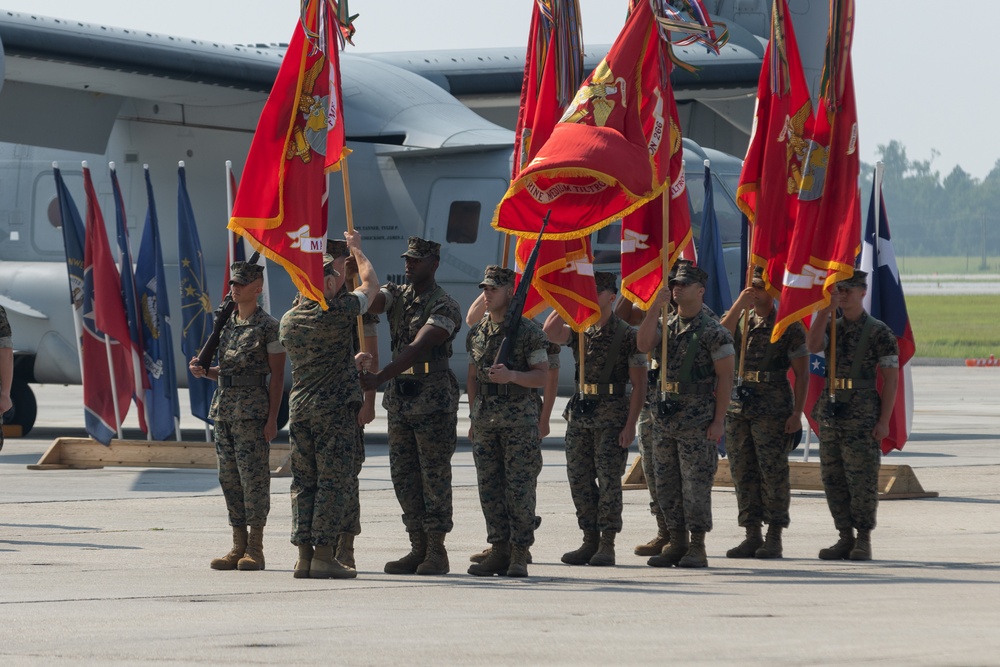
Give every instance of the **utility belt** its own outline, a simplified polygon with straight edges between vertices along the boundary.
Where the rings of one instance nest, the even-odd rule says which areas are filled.
[[[401,372],[400,375],[424,375],[436,372],[447,371],[450,367],[449,359],[444,358],[433,361],[419,363]]]
[[[852,378],[835,378],[831,382],[835,391],[845,390],[868,389],[876,389],[876,379]]]
[[[714,390],[714,383],[695,383],[673,382],[668,382],[660,386],[660,391],[663,395],[662,400],[667,400],[666,394],[678,395],[711,394]]]
[[[219,387],[268,387],[268,375],[220,375],[218,379]]]
[[[479,395],[492,396],[526,395],[537,393],[537,389],[525,387],[517,384],[478,383],[478,391]]]
[[[754,383],[775,383],[783,381],[787,381],[787,371],[745,371],[742,376],[743,381]]]
[[[581,388],[581,393],[588,396],[625,396],[627,389],[627,383],[611,383],[609,384],[583,384]]]

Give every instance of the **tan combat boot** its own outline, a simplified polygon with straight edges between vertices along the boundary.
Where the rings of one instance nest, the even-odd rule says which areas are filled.
[[[839,531],[840,537],[837,543],[827,548],[821,549],[818,555],[820,559],[827,560],[838,560],[847,559],[854,547],[855,542],[854,538],[853,529],[843,529]]]
[[[511,562],[511,546],[509,542],[500,542],[493,545],[487,558],[481,563],[471,565],[468,570],[468,573],[475,576],[491,576],[495,574],[505,574],[509,569]]]
[[[749,558],[753,558],[758,550],[765,544],[762,538],[761,528],[760,523],[756,524],[745,526],[745,531],[746,537],[739,545],[727,551],[726,557],[736,559]]]
[[[354,544],[355,534],[343,533],[338,536],[338,539],[335,556],[337,561],[350,568],[356,568],[354,552]]]
[[[689,541],[687,531],[682,531],[670,530],[671,540],[663,549],[660,554],[652,557],[647,562],[647,564],[654,567],[670,567],[676,565],[687,552],[689,548]]]
[[[342,564],[334,557],[332,545],[315,546],[312,562],[310,563],[309,578],[324,579],[329,578],[342,579],[357,578],[357,571]]]
[[[263,526],[251,526],[245,555],[238,560],[237,568],[242,571],[256,571],[265,569],[265,564],[262,541],[263,539]]]
[[[670,536],[670,532],[666,525],[664,518],[661,514],[657,514],[656,518],[658,529],[656,537],[644,544],[635,546],[634,551],[635,555],[640,556],[655,556],[661,553],[663,548],[669,543]]]
[[[492,547],[487,547],[486,549],[470,556],[470,562],[475,563],[482,563],[488,556]],[[532,556],[529,548],[526,552],[526,564],[532,564]]]
[[[414,574],[418,566],[426,559],[427,539],[426,535],[423,531],[414,532],[408,533],[411,545],[410,552],[398,560],[387,562],[384,567],[384,572],[388,574]]]
[[[561,557],[561,561],[566,564],[575,565],[583,565],[588,564],[590,560],[598,551],[600,539],[600,533],[597,531],[585,531],[582,545],[578,549],[566,553]]]
[[[859,561],[868,561],[872,559],[872,553],[870,537],[870,530],[859,530],[855,543],[848,556],[848,560]]]
[[[708,566],[707,556],[705,548],[705,532],[691,532],[690,545],[686,554],[678,561],[677,566],[687,568],[700,568]]]
[[[293,571],[293,578],[309,578],[311,564],[314,554],[314,550],[312,545],[298,545],[298,559],[295,564]]]
[[[589,565],[594,566],[615,566],[615,532],[605,531],[601,536],[597,552],[590,558]]]
[[[247,527],[245,526],[236,527],[232,527],[233,541],[233,545],[230,551],[224,557],[213,559],[210,564],[210,568],[218,570],[232,570],[236,569],[239,561],[244,555],[246,551],[248,538]]]
[[[527,565],[527,559],[528,547],[520,545],[511,545],[510,564],[505,574],[509,577],[515,577],[520,578],[528,576]]]
[[[432,532],[427,534],[427,544],[425,560],[418,565],[416,569],[416,574],[421,575],[442,575],[447,574],[450,570],[450,566],[444,542],[446,533],[434,533]]]
[[[781,526],[769,525],[764,543],[761,547],[756,550],[755,557],[759,559],[779,559],[783,557],[782,538],[782,532],[783,528]]]

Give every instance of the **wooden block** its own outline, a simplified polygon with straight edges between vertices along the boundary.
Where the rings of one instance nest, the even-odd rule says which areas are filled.
[[[89,438],[57,438],[36,464],[27,467],[33,470],[44,470],[61,468],[92,469],[106,466],[121,467],[144,467],[217,469],[216,445],[211,442],[179,442],[114,440],[106,447]],[[270,448],[270,465],[272,469],[279,467],[290,456],[290,447],[286,444],[272,444]]]
[[[938,497],[938,492],[926,492],[917,479],[911,467],[907,465],[881,465],[878,484],[880,500]],[[789,463],[790,486],[793,490],[824,491],[820,470],[820,464],[816,462],[793,462]],[[641,465],[641,457],[636,457],[623,479],[623,490],[634,490],[647,488]],[[719,460],[713,486],[734,487],[728,458]]]

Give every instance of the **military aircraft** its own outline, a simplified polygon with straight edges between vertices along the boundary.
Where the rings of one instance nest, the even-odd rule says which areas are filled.
[[[125,199],[133,249],[137,247],[146,206],[142,167],[149,164],[157,199],[168,281],[177,276],[175,168],[183,160],[208,270],[210,298],[221,301],[227,218],[225,160],[242,166],[261,110],[285,49],[280,45],[232,45],[10,12],[0,14],[0,173],[0,302],[8,311],[15,335],[14,423],[29,431],[37,413],[30,383],[79,383],[81,373],[69,300],[52,164],[57,161],[79,207],[84,202],[80,161],[89,159],[103,210],[113,211],[110,180],[103,165],[114,160]],[[383,281],[404,282],[400,255],[410,234],[443,243],[438,281],[465,306],[474,299],[484,266],[501,260],[503,238],[488,226],[495,206],[508,186],[524,48],[371,54],[343,53],[342,70],[354,222]],[[732,38],[720,56],[690,46],[681,56],[701,68],[694,76],[679,71],[675,79],[685,136],[734,154],[745,152],[767,25],[765,15],[745,14],[754,33],[740,26],[735,15],[727,17]],[[715,196],[726,244],[738,243],[739,214],[733,204],[739,159],[686,142],[690,190],[699,192],[703,158],[710,156],[718,179]],[[283,271],[270,271],[271,307],[279,317],[295,291]],[[332,177],[329,237],[338,238],[346,223],[340,178]],[[588,48],[585,68],[590,71],[607,52],[608,45]],[[617,252],[617,241],[606,232],[597,245],[605,254]],[[453,368],[464,377],[464,346],[458,344]],[[169,296],[176,331],[179,310],[179,290]],[[177,377],[185,382],[184,361],[176,341]],[[380,353],[388,359],[386,335]]]

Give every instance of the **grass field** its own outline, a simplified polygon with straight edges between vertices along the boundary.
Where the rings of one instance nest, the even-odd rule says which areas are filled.
[[[995,274],[1000,273],[1000,257],[992,256],[987,256],[987,269],[981,271],[982,257],[978,255],[974,257],[909,257],[897,256],[896,260],[901,274],[969,274],[973,276],[987,274]]]
[[[916,342],[916,357],[972,358],[988,357],[991,353],[1000,357],[1000,295],[970,295],[926,296],[916,295],[906,297],[907,308]]]

